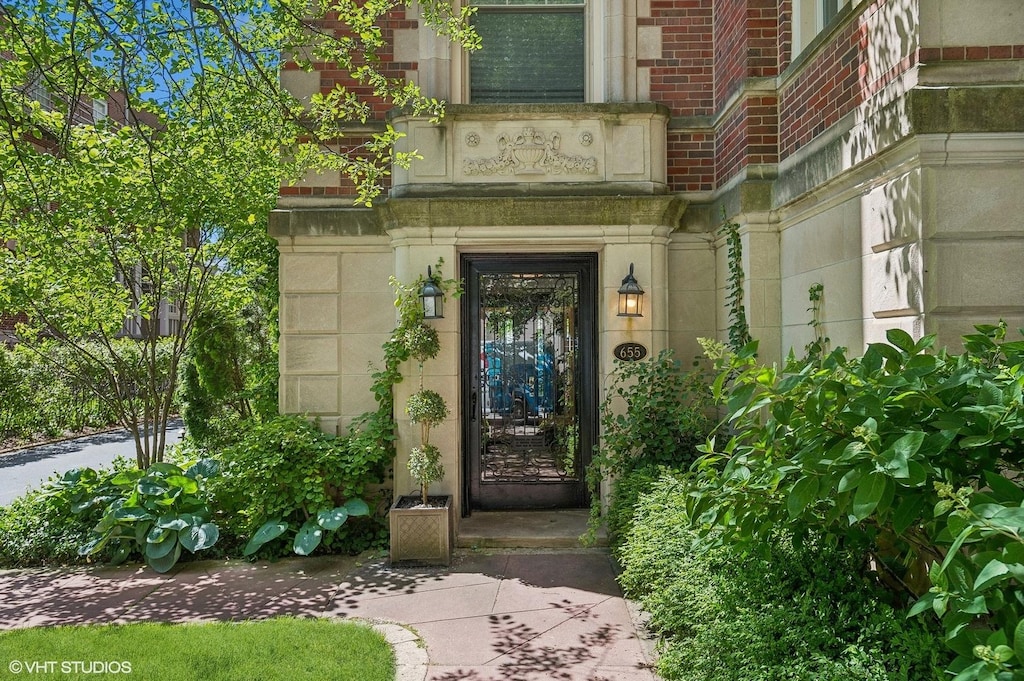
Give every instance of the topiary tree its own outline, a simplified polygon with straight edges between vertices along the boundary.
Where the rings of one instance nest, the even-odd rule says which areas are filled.
[[[441,395],[435,391],[424,388],[423,377],[424,362],[437,356],[440,350],[440,342],[436,329],[426,324],[419,294],[426,280],[421,276],[412,286],[404,286],[392,277],[391,283],[396,293],[395,305],[399,313],[399,325],[391,338],[401,346],[401,356],[416,360],[418,367],[419,388],[407,401],[406,411],[413,423],[419,424],[421,429],[421,444],[410,451],[408,469],[411,475],[420,485],[421,498],[424,505],[428,504],[428,489],[430,484],[442,480],[444,476],[444,468],[440,461],[440,450],[429,442],[431,428],[443,422],[450,410]],[[434,283],[446,291],[451,290],[456,297],[462,293],[457,280],[443,280],[440,273],[443,260],[439,260],[435,268]]]

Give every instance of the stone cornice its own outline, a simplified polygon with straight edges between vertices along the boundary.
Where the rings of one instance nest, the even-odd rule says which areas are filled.
[[[676,229],[688,203],[676,196],[571,197],[467,198],[424,198],[392,199],[383,204],[380,209],[385,230],[401,227],[433,228],[479,226],[512,227],[516,226],[599,225],[658,225]]]

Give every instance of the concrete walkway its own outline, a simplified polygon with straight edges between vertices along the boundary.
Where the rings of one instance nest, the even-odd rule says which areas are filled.
[[[0,629],[61,624],[235,620],[291,615],[357,618],[377,623],[396,647],[400,681],[652,681],[650,644],[630,604],[621,597],[610,556],[602,550],[517,550],[459,551],[451,568],[392,568],[381,558],[332,557],[282,560],[276,563],[210,562],[186,563],[164,576],[144,568],[0,571]]]

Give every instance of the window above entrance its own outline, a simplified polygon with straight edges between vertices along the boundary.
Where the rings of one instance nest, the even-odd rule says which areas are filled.
[[[583,102],[585,97],[584,5],[582,1],[564,0],[548,2],[535,0],[478,0],[474,25],[481,38],[482,48],[469,57],[469,98],[471,103],[564,103]]]

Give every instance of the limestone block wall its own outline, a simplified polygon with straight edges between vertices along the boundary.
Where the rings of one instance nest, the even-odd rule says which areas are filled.
[[[393,254],[386,239],[362,239],[355,247],[327,237],[280,239],[280,410],[284,413],[296,413],[316,417],[325,432],[342,433],[354,417],[376,408],[371,391],[370,364],[380,366],[383,355],[381,347],[395,325],[395,313],[388,279],[393,270]]]
[[[1024,252],[1024,194],[1021,190],[1024,173],[1024,133],[962,134],[927,139],[923,143],[926,164],[921,173],[921,188],[924,204],[924,252],[926,315],[926,332],[939,334],[940,343],[956,347],[962,334],[973,332],[973,324],[1006,320],[1013,339],[1019,339],[1015,330],[1024,327],[1024,279],[1021,275],[1021,263]]]
[[[716,287],[716,255],[713,240],[710,236],[681,233],[675,233],[669,243],[667,256],[668,264],[667,316],[668,336],[668,347],[672,348],[677,359],[687,366],[693,359],[702,355],[702,350],[697,342],[697,338],[704,337],[715,338],[717,330],[723,326],[724,309],[719,303]]]

